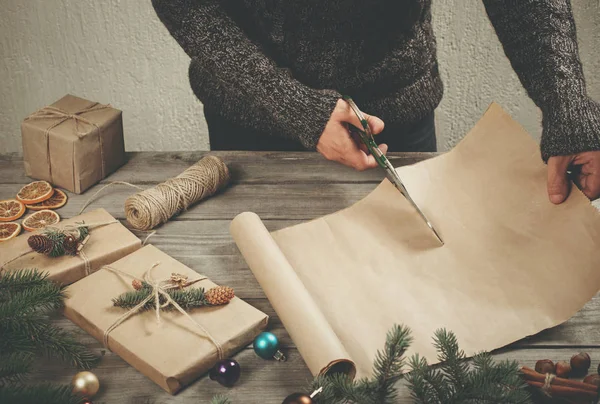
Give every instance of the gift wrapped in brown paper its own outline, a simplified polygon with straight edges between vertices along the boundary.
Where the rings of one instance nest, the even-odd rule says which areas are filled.
[[[152,302],[149,309],[128,309],[114,306],[112,300],[125,292],[134,290],[132,284],[133,280],[144,281],[156,288],[168,281],[173,273],[189,279],[187,288],[203,288],[207,291],[216,286],[213,282],[167,255],[152,245],[146,246],[70,286],[67,291],[64,314],[71,320],[169,393],[174,394],[212,368],[219,359],[230,357],[252,341],[267,325],[269,316],[236,297],[224,305],[182,309],[171,304],[162,307],[157,313]],[[159,288],[161,295],[165,291]]]
[[[36,252],[30,247],[28,240],[30,236],[44,232],[44,230],[23,234],[15,238],[0,244],[0,271],[6,271],[25,268],[36,268],[43,272],[48,272],[50,279],[62,284],[70,284],[97,270],[104,265],[111,263],[133,252],[141,247],[141,241],[117,220],[104,209],[97,209],[58,223],[55,228],[60,230],[71,228],[76,229],[80,225],[88,225],[89,235],[76,255],[67,255],[52,257]]]
[[[75,193],[81,193],[107,176],[125,163],[125,155],[123,133],[122,112],[107,105],[100,104],[71,95],[67,95],[56,102],[33,113],[22,122],[21,128],[22,134],[23,156],[26,174],[33,178],[46,181]]]

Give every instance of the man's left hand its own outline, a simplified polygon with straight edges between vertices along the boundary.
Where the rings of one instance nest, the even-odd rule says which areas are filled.
[[[591,200],[597,199],[600,195],[600,151],[592,151],[566,156],[557,156],[548,158],[548,186],[547,184],[549,198],[552,203],[559,204],[565,201],[569,195],[571,182],[569,178],[568,171],[572,171],[573,175],[573,179],[584,194]]]

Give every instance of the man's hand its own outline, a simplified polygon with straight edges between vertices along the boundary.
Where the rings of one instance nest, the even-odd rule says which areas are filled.
[[[367,169],[376,167],[377,163],[372,155],[368,155],[366,147],[360,142],[354,140],[350,133],[347,125],[349,124],[362,129],[362,126],[358,118],[346,101],[339,99],[337,104],[322,134],[316,147],[317,151],[327,159],[338,162],[361,171]],[[380,133],[384,127],[384,123],[380,118],[364,114],[373,133],[376,134]],[[378,146],[384,154],[387,152],[387,145],[383,144]]]
[[[574,174],[574,179],[578,186],[587,197],[592,200],[597,199],[600,195],[600,151],[590,151],[568,156],[558,156],[549,158],[548,163],[548,192],[551,203],[559,204],[566,200],[570,190],[570,181],[568,177],[567,171],[571,170]]]

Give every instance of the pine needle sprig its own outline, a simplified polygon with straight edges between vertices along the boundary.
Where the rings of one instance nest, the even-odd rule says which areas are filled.
[[[49,274],[47,272],[43,273],[33,269],[24,269],[20,271],[9,272],[2,276],[0,276],[0,298],[7,298],[21,291],[45,284]]]
[[[49,281],[30,288],[23,289],[18,292],[9,293],[10,298],[0,302],[0,322],[15,320],[19,320],[23,316],[36,312],[40,312],[44,313],[60,309],[65,296],[64,287],[59,286]]]
[[[459,391],[463,390],[466,384],[469,370],[469,364],[467,360],[464,351],[460,349],[456,336],[452,332],[448,332],[444,329],[437,329],[434,335],[434,346],[439,353],[437,358],[441,364],[445,374],[455,391]]]
[[[41,384],[39,385],[19,385],[1,388],[0,386],[0,403],[23,404],[39,403],[50,404],[79,404],[84,402],[84,398],[72,393],[72,386],[66,385],[61,385]]]
[[[78,342],[71,334],[57,327],[47,324],[43,333],[37,336],[36,342],[40,350],[44,352],[49,357],[55,357],[80,369],[90,369],[97,365],[101,358],[90,351],[83,345]]]
[[[384,351],[377,351],[376,358],[374,364],[374,372],[376,385],[375,389],[377,402],[385,403],[395,400],[396,396],[396,390],[391,387],[402,377],[404,363],[404,354],[412,342],[412,337],[408,328],[404,326],[394,325],[387,335]]]
[[[33,367],[35,359],[40,355],[61,359],[79,368],[88,369],[95,365],[100,359],[79,342],[69,333],[51,324],[49,314],[62,306],[65,288],[47,280],[47,274],[29,269],[0,274],[0,363],[0,402],[21,403],[41,402],[48,403],[81,403],[82,399],[73,395],[70,386],[56,386],[48,384],[38,385],[26,385],[22,383]]]
[[[0,388],[9,383],[22,382],[30,372],[33,364],[34,356],[33,354],[26,352],[14,352],[7,355],[0,355]]]
[[[214,396],[211,401],[210,404],[231,404],[231,400],[224,395],[219,394],[219,395]]]
[[[205,288],[191,288],[189,289],[171,289],[167,291],[170,297],[179,305],[184,309],[206,306],[210,305],[205,296]],[[128,291],[113,299],[113,305],[117,307],[126,308],[132,308],[138,305],[152,294],[152,287],[144,281],[142,287],[138,290]],[[153,309],[155,306],[153,295],[150,300],[144,305],[143,310]],[[159,301],[162,305],[165,301],[164,296],[160,296]],[[165,310],[173,310],[173,306],[167,306]]]

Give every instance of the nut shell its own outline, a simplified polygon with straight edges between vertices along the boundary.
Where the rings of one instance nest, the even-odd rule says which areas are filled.
[[[555,373],[555,366],[553,362],[551,360],[547,359],[542,359],[544,360],[538,360],[536,363],[535,367],[535,371],[542,374],[553,373],[551,374]]]
[[[555,368],[557,378],[558,377],[564,378],[568,378],[572,370],[572,369],[569,363],[565,361],[559,361],[558,363],[557,361]]]
[[[597,387],[600,387],[600,375],[598,374],[592,374],[587,376],[583,379],[583,383],[594,385]]]
[[[591,360],[589,355],[585,351],[575,355],[571,358],[570,363],[573,372],[579,375],[586,375],[591,364]]]

